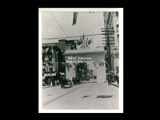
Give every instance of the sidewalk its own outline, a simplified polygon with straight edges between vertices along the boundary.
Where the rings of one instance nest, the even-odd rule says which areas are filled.
[[[112,85],[116,87],[119,87],[119,83],[118,85],[117,81],[113,82],[111,82],[111,86]],[[108,86],[108,81],[104,81],[104,84],[105,82]]]
[[[115,82],[110,83],[114,86],[119,87],[119,84],[116,82]]]

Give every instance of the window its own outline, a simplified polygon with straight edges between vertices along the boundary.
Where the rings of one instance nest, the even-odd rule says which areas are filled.
[[[116,17],[118,17],[118,12],[114,12],[116,13]]]
[[[118,47],[119,45],[119,35],[117,35]]]
[[[118,33],[119,31],[119,25],[117,23],[116,27]]]

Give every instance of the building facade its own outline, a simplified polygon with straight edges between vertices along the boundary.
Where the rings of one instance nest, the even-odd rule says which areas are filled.
[[[114,29],[115,33],[114,31],[115,44],[113,49],[114,63],[114,70],[115,74],[118,74],[119,72],[119,13],[117,12],[113,12],[113,23]]]
[[[57,75],[57,74],[62,73],[66,74],[65,73],[65,61],[64,52],[67,50],[74,50],[76,49],[76,45],[75,40],[68,40],[64,39],[62,40],[57,41],[59,42],[49,43],[43,43],[42,48],[42,77],[45,82],[45,84],[49,84],[49,79],[56,80],[54,79],[59,79]],[[53,84],[53,81],[52,82]]]
[[[108,43],[107,35],[105,35],[106,40],[105,38],[104,42],[105,41],[104,45],[105,44],[107,48],[107,52],[108,51],[110,52],[110,56],[106,55],[107,57],[105,58],[110,57],[110,71],[114,71],[115,74],[117,74],[119,67],[119,13],[115,11],[116,12],[105,12],[103,13],[104,19],[104,26],[105,28],[109,28],[113,29],[114,33],[113,31],[113,34],[109,34],[110,49],[108,49],[107,41]]]
[[[58,45],[62,52],[63,53],[67,50],[76,50],[77,48],[76,44],[76,40],[70,40],[63,39],[59,40],[59,41]]]

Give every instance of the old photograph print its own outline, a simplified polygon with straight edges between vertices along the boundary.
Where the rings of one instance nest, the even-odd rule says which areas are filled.
[[[39,51],[40,56],[39,61],[40,74],[39,78],[39,112],[84,112],[118,112],[123,112],[123,87],[122,70],[121,53],[123,50],[119,49],[122,47],[123,39],[121,26],[123,26],[123,21],[122,16],[123,12],[123,8],[106,8],[102,9],[98,8],[93,9],[89,8],[88,9],[68,8],[57,9],[51,8],[39,8]]]

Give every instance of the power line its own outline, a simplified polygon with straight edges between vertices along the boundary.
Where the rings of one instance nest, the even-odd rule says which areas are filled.
[[[67,36],[65,32],[56,19],[52,13],[51,14],[59,26],[66,36]]]
[[[60,39],[69,38],[73,38],[82,37],[82,35],[80,36],[75,36],[63,37],[51,38],[42,38],[44,39],[48,39],[46,40],[52,39],[50,40],[55,39]],[[100,33],[96,34],[84,35],[85,36],[90,36],[103,35],[105,33]]]

